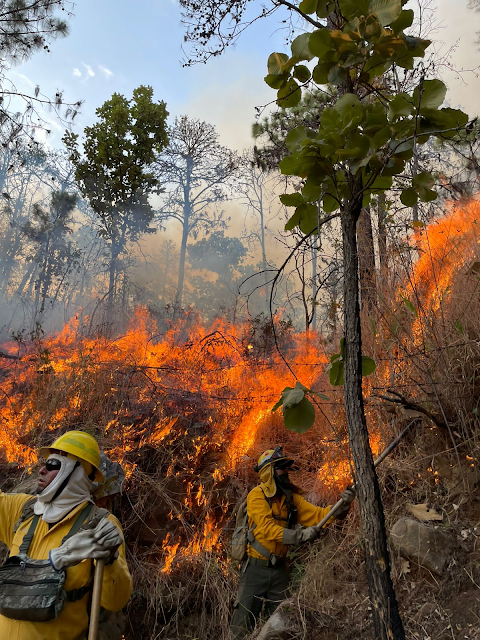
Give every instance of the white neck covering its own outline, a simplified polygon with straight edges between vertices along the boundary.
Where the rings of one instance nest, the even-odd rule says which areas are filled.
[[[61,463],[61,467],[58,473],[51,483],[37,496],[37,500],[34,506],[34,514],[41,515],[43,520],[48,523],[55,523],[61,520],[71,510],[83,502],[88,501],[92,502],[91,491],[93,483],[87,476],[83,467],[80,463],[75,469],[76,460],[68,457],[57,454],[50,454],[48,459],[58,459]],[[59,495],[53,500],[56,492],[68,476],[70,476],[66,485]]]

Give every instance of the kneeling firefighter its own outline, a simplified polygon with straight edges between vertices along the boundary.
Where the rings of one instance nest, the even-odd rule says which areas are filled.
[[[101,606],[108,611],[119,611],[127,604],[132,590],[132,580],[126,563],[124,541],[121,527],[117,519],[107,511],[94,505],[91,493],[93,482],[103,482],[104,478],[100,468],[100,454],[97,442],[90,434],[79,431],[70,431],[56,439],[50,447],[40,449],[39,454],[45,461],[39,472],[36,498],[25,494],[7,494],[0,492],[0,538],[9,548],[10,556],[0,571],[0,638],[10,640],[86,640],[89,621],[89,606],[96,560],[102,559],[105,563],[101,595]]]
[[[250,491],[247,498],[248,532],[247,558],[242,569],[238,594],[231,622],[231,640],[241,640],[252,631],[261,612],[263,603],[265,617],[269,617],[277,607],[288,595],[289,575],[285,561],[289,545],[299,544],[313,540],[318,537],[319,531],[314,528],[330,511],[330,507],[323,508],[314,506],[301,496],[301,490],[291,483],[287,471],[295,462],[285,456],[280,446],[262,453],[254,469],[259,474],[260,484]],[[356,493],[351,489],[347,489],[340,495],[344,504],[328,522],[346,517]],[[296,528],[297,522],[303,528]]]

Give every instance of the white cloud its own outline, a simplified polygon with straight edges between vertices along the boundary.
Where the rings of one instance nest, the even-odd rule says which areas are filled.
[[[76,77],[81,78],[82,76],[82,72],[77,68],[76,67],[73,71],[73,75]]]
[[[20,73],[19,72],[18,77],[21,79],[32,88],[35,88],[35,84],[25,75]]]
[[[91,66],[82,62],[83,66],[85,67],[86,71],[88,77],[93,77],[96,75]]]
[[[102,72],[104,75],[106,79],[108,79],[114,75],[113,72],[104,66],[102,65],[98,65],[98,67]]]

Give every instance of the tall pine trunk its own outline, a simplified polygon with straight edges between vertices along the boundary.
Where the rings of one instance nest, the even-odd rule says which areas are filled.
[[[361,183],[354,181],[351,200],[347,204],[341,215],[344,262],[344,320],[345,342],[345,374],[344,397],[350,445],[356,473],[367,573],[373,616],[376,640],[404,640],[405,636],[391,577],[385,520],[378,481],[373,462],[364,410],[362,387],[361,358],[361,336],[357,234],[357,224],[361,211]]]

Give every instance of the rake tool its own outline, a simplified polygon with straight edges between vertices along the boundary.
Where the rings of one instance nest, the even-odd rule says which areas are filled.
[[[105,560],[99,559],[96,563],[94,577],[94,581],[91,606],[88,640],[98,640],[99,622],[103,577],[104,572]]]

